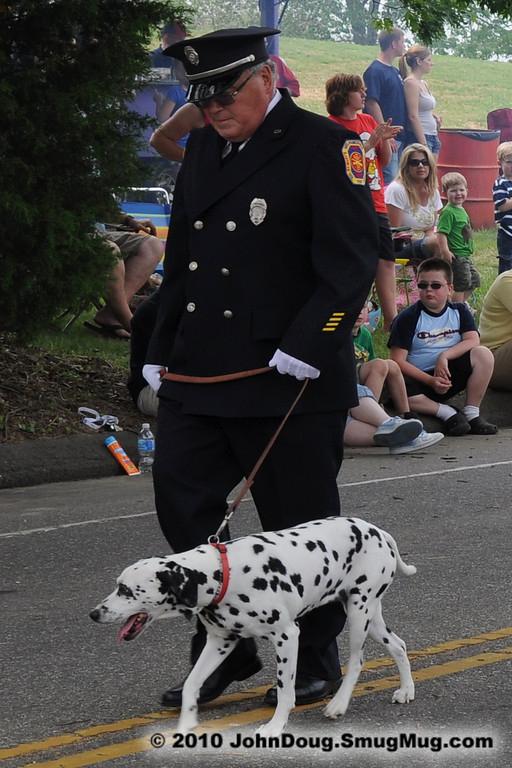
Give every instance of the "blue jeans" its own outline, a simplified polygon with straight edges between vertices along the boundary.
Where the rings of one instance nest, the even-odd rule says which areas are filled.
[[[398,173],[399,163],[400,157],[402,152],[403,142],[396,140],[397,148],[392,154],[390,162],[383,168],[383,172],[384,184],[387,185],[391,183],[394,180]]]
[[[498,264],[498,275],[505,271],[512,269],[512,238],[499,229],[497,235],[497,247],[499,263]]]
[[[439,154],[441,147],[441,143],[439,139],[437,134],[435,135],[429,135],[425,134],[426,143],[432,153],[436,155]]]

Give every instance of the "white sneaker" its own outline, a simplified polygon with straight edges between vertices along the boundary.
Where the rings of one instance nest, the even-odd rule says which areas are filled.
[[[374,434],[373,439],[374,443],[379,446],[393,447],[403,445],[409,443],[420,435],[423,429],[423,423],[417,419],[403,419],[399,417],[391,417],[378,427]]]
[[[402,454],[421,451],[438,443],[444,438],[444,434],[440,432],[429,433],[423,430],[420,435],[408,443],[401,445],[390,447],[390,454]]]

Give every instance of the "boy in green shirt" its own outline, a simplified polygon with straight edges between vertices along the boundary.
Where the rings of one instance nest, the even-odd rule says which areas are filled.
[[[471,226],[469,217],[463,206],[467,196],[467,183],[465,178],[462,174],[455,172],[444,174],[441,179],[442,187],[448,202],[441,212],[437,228],[437,234],[441,255],[446,260],[450,262],[452,267],[454,288],[451,300],[455,302],[465,302],[474,289],[480,286],[480,276],[473,263],[472,258],[474,247]]]

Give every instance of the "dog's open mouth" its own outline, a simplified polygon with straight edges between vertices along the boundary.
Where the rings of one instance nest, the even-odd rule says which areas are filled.
[[[139,612],[129,617],[128,619],[118,632],[117,640],[120,644],[123,641],[131,641],[141,633],[149,619],[149,614],[143,612]]]

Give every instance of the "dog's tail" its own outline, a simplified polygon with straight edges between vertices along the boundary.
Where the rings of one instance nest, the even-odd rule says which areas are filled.
[[[399,552],[397,544],[395,540],[390,534],[385,531],[381,531],[389,545],[395,554],[397,560],[398,568],[401,572],[408,576],[413,575],[418,571],[414,565],[407,565],[402,559]]]

